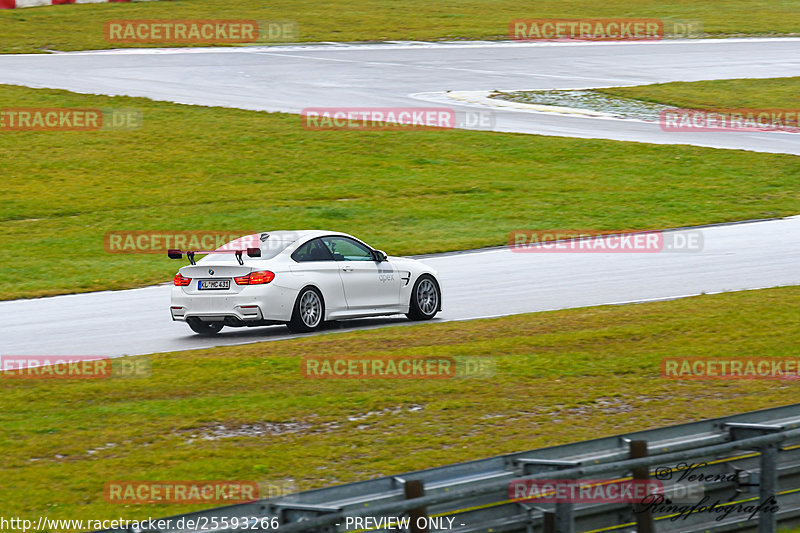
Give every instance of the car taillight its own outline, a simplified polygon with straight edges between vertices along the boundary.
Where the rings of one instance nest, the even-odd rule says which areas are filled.
[[[234,279],[237,285],[254,285],[270,283],[275,277],[274,273],[270,271],[257,271],[241,277],[235,277]]]
[[[191,283],[191,278],[184,277],[179,273],[177,273],[174,278],[174,285],[177,286],[187,286]]]

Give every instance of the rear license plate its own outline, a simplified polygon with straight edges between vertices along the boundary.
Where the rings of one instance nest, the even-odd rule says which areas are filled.
[[[230,280],[198,280],[198,290],[226,290],[230,288]]]

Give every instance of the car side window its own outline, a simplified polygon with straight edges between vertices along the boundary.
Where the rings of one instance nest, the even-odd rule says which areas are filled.
[[[298,262],[329,261],[334,259],[331,254],[328,247],[323,243],[321,239],[317,238],[302,245],[291,255],[292,259]]]
[[[350,238],[338,236],[332,236],[328,237],[323,237],[322,239],[335,260],[338,261],[373,261],[371,249],[360,243]]]

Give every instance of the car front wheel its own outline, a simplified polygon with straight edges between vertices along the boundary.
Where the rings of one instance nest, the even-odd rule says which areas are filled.
[[[416,282],[413,288],[410,301],[409,310],[407,317],[412,320],[430,320],[437,314],[440,305],[441,293],[438,285],[433,277],[429,275],[422,275]]]
[[[300,292],[295,304],[291,320],[287,325],[290,331],[295,332],[307,332],[314,331],[320,328],[323,322],[324,312],[324,302],[321,294],[315,288],[307,287]]]

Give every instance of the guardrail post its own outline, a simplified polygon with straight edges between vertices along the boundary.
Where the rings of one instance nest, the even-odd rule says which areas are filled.
[[[547,511],[543,512],[543,533],[574,533],[573,504],[569,503],[557,503],[555,506],[555,511]]]
[[[553,512],[547,511],[543,513],[543,519],[544,531],[547,533],[575,533],[574,514],[574,504],[565,502],[556,503]],[[581,464],[580,462],[570,461],[539,459],[533,459],[523,458],[516,461],[522,468],[523,474],[528,474],[532,472],[543,472],[573,468]]]
[[[574,510],[574,503],[556,503],[555,508],[554,525],[556,533],[575,533],[574,518],[573,512]]]
[[[758,533],[775,533],[777,528],[777,519],[775,511],[777,510],[777,481],[778,477],[777,466],[779,445],[775,443],[759,446],[760,456],[759,496]],[[777,425],[772,425],[748,423],[726,423],[725,426],[729,431],[732,440],[736,440],[782,432],[784,427]]]
[[[555,526],[555,514],[551,511],[544,511],[543,514],[543,533],[556,533]]]
[[[634,504],[634,513],[636,521],[638,533],[654,533],[655,529],[654,524],[654,520],[651,512],[642,505],[644,504],[638,502]],[[631,440],[629,443],[630,459],[636,459],[648,456],[648,446],[646,440]],[[634,480],[649,480],[650,476],[649,467],[646,466],[632,469],[632,476]]]
[[[425,520],[425,527],[418,527],[418,519],[422,517],[427,517],[427,509],[423,507],[408,510],[411,521],[409,527],[409,533],[428,533],[427,520]],[[421,480],[406,480],[404,483],[404,491],[406,499],[412,499],[422,497],[424,496],[424,482]]]
[[[777,468],[778,446],[775,444],[769,444],[761,447],[760,483],[759,492],[759,503],[761,507],[758,518],[758,533],[776,533],[777,521],[776,513],[763,510],[766,508],[772,507],[775,496],[777,493]]]

